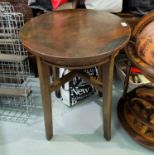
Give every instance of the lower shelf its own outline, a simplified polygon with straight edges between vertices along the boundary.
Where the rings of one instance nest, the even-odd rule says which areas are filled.
[[[23,55],[24,56],[20,55],[15,54],[17,55],[13,54],[4,54],[0,53],[0,61],[9,62],[15,62],[20,63],[26,59],[28,57]]]
[[[32,91],[31,89],[19,88],[0,88],[0,96],[22,96],[26,97],[30,95]]]

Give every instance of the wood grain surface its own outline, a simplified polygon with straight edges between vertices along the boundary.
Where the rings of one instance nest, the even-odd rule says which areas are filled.
[[[69,10],[53,12],[48,12],[42,15],[32,19],[27,23],[24,26],[21,30],[20,34],[20,38],[25,47],[32,53],[37,56],[41,57],[45,60],[61,66],[65,66],[67,61],[70,66],[85,66],[94,63],[94,64],[100,62],[103,58],[112,54],[120,49],[125,46],[129,39],[131,31],[129,26],[123,27],[120,22],[125,22],[121,18],[115,15],[101,11],[87,10],[81,9],[79,10]]]

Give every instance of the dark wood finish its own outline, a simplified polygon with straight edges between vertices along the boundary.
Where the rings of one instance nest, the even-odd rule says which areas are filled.
[[[154,90],[153,85],[151,88],[147,86],[141,86],[137,88],[129,93],[127,93],[128,86],[129,82],[130,69],[131,65],[133,65],[139,68],[148,79],[153,83],[154,79],[154,67],[146,63],[136,54],[135,44],[138,36],[147,25],[148,24],[154,20],[154,13],[150,12],[148,15],[144,16],[140,22],[139,22],[135,28],[132,33],[131,40],[126,48],[125,48],[127,56],[130,61],[128,64],[126,77],[124,85],[124,92],[123,96],[120,100],[118,106],[118,112],[119,118],[122,124],[125,129],[133,139],[148,148],[153,149],[154,145],[154,94]]]
[[[118,115],[121,122],[124,128],[131,137],[136,141],[142,145],[148,148],[153,150],[154,146],[154,88],[151,86],[149,86],[145,85],[147,86],[142,86],[135,89],[128,93],[120,99],[118,106]]]
[[[113,80],[114,58],[115,57],[111,56],[111,61],[110,61],[107,63],[103,65],[103,72],[102,76],[103,74],[102,80],[103,78],[103,93],[102,91],[103,97],[103,111],[104,133],[104,137],[108,140],[112,139],[111,138],[111,114],[112,98],[112,84]]]
[[[91,83],[103,92],[104,106],[103,110],[104,126],[104,137],[109,141],[111,137],[111,108],[112,86],[113,75],[114,59],[118,52],[120,50],[126,45],[130,37],[131,31],[129,26],[123,27],[120,23],[125,21],[115,15],[101,11],[85,10],[66,10],[64,11],[57,11],[53,13],[49,12],[33,19],[24,25],[20,33],[20,38],[25,47],[32,53],[37,57],[39,73],[41,88],[42,98],[44,110],[45,126],[47,139],[50,139],[53,135],[51,103],[51,99],[50,92],[51,92],[57,89],[75,75],[79,75],[83,78]],[[51,84],[49,80],[50,76],[49,71],[49,67],[58,68],[60,67],[67,68],[71,70],[68,74],[61,78],[57,78],[56,71],[55,71],[54,80]],[[93,66],[101,66],[102,71],[103,73],[100,78],[100,81],[98,81],[84,73],[81,69],[85,69]],[[102,80],[104,84],[103,87]]]
[[[126,53],[128,57],[128,58],[132,63],[132,64],[142,70],[143,74],[147,77],[153,82],[154,80],[154,68],[146,63],[141,59],[138,57],[135,51],[135,46],[134,48],[135,43],[134,45],[132,42],[127,45],[130,45],[126,47]]]
[[[128,46],[125,47],[126,54],[128,58],[131,61],[129,62],[127,67],[128,69],[124,85],[124,91],[123,95],[125,95],[127,91],[128,87],[130,71],[129,68],[132,64],[133,65],[137,67],[142,70],[142,71],[147,78],[152,82],[154,82],[154,70],[153,66],[150,65],[146,63],[141,59],[139,57],[136,53],[135,48],[136,39],[141,32],[148,24],[154,20],[154,12],[151,12],[149,13],[141,19],[134,29],[132,33],[131,39],[128,45]]]
[[[142,70],[145,76],[146,75],[153,83],[154,79],[154,70],[153,66],[149,65],[146,63],[141,59],[140,59],[136,53],[135,48],[136,39],[140,33],[146,26],[147,25],[154,20],[154,12],[150,12],[150,13],[143,17],[142,19],[137,25],[133,31],[132,34],[131,40],[128,45],[125,49],[126,50],[126,54],[128,57],[128,58],[134,65]]]
[[[154,20],[154,12],[152,11],[145,16],[143,16],[143,17],[138,23],[134,29],[134,31],[132,33],[132,37],[137,37],[144,28],[150,23]]]
[[[53,130],[52,115],[52,111],[51,96],[50,85],[49,87],[50,83],[50,69],[48,65],[42,61],[40,57],[37,57],[37,62],[39,77],[40,81],[40,85],[41,89],[42,99],[44,114],[44,118],[46,134],[46,137],[49,141],[53,136]]]
[[[59,77],[59,68],[58,68],[54,66],[52,66],[52,70],[53,78],[54,81],[58,79]],[[57,89],[55,92],[56,97],[59,98],[61,97],[60,89]]]
[[[31,22],[26,23],[22,29],[21,28],[20,38],[25,47],[27,47],[33,54],[43,58],[45,60],[51,62],[56,65],[60,66],[73,67],[79,67],[92,65],[97,64],[102,61],[105,57],[120,49],[125,46],[129,39],[130,35],[130,27],[122,27],[121,22],[125,21],[113,14],[107,13],[101,11],[85,10],[64,10],[66,11],[49,12],[31,20]]]
[[[77,71],[76,73],[76,71],[72,71],[70,72],[62,77],[62,78],[57,79],[51,84],[50,85],[50,90],[53,91],[57,89],[61,86],[63,85],[70,80],[75,76],[76,76]]]
[[[104,65],[100,65],[99,67],[98,65],[98,80],[102,82],[103,78],[102,80],[103,74],[103,70],[102,66]],[[102,97],[102,91],[98,91],[99,98],[100,97]]]
[[[123,96],[127,93],[129,84],[129,80],[131,68],[131,62],[130,61],[126,62],[128,63],[126,69],[126,76],[124,82]]]

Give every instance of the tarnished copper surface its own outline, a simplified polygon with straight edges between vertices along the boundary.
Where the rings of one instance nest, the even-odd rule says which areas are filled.
[[[46,13],[40,16],[30,20],[29,22],[25,24],[20,33],[20,38],[25,47],[30,50],[30,52],[37,56],[39,56],[48,61],[58,65],[66,65],[66,62],[71,65],[75,66],[75,65],[79,66],[93,64],[100,62],[103,58],[109,55],[125,46],[129,39],[130,35],[130,26],[123,27],[120,23],[125,21],[115,15],[101,11],[87,10],[64,10],[66,11],[50,12]]]

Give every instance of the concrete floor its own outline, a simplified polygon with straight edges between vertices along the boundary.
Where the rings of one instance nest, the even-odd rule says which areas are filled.
[[[122,155],[153,155],[153,151],[151,151],[143,147],[130,138],[123,128],[118,119],[117,114],[117,104],[120,97],[122,93],[122,89],[120,81],[115,77],[113,88],[112,130],[112,137],[111,141],[107,142],[103,137],[102,128],[102,99],[95,95],[87,99],[71,108],[63,104],[60,100],[53,97],[53,114],[54,136],[52,140],[48,141],[45,138],[44,126],[43,115],[42,110],[37,109],[26,124],[22,124],[4,121],[0,121],[0,155],[115,155],[113,154]],[[36,105],[41,105],[41,100],[39,95],[34,97],[34,101]]]

